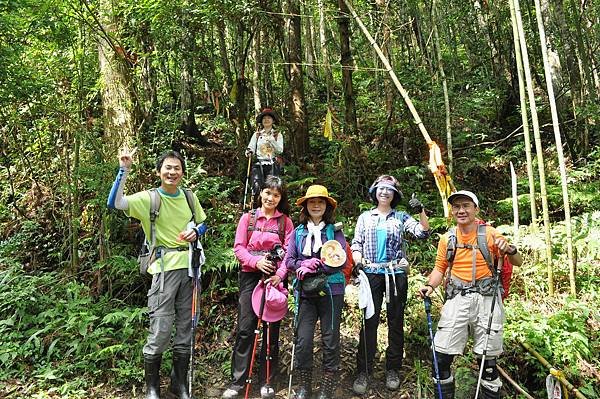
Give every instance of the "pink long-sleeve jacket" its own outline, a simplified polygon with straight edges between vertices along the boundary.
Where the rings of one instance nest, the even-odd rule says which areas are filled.
[[[259,208],[255,210],[256,214],[256,222],[253,231],[249,233],[248,228],[251,216],[250,212],[245,213],[240,219],[237,227],[234,248],[235,255],[242,267],[242,272],[255,272],[259,271],[256,266],[257,262],[278,243],[287,251],[289,239],[293,236],[294,228],[292,220],[287,216],[276,210],[273,216],[268,220]],[[284,280],[287,275],[287,270],[284,262],[278,262],[276,274]],[[278,221],[282,216],[285,221],[285,237],[284,242],[281,242],[278,231],[279,229]]]

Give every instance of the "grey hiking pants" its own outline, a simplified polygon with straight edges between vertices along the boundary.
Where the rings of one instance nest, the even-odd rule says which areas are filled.
[[[190,352],[191,328],[192,279],[188,275],[188,268],[164,272],[164,288],[160,293],[160,273],[153,274],[152,283],[147,295],[150,321],[149,332],[143,351],[143,355],[155,355],[162,354],[167,348],[170,342],[174,323],[176,331],[173,341],[173,352],[186,353]]]

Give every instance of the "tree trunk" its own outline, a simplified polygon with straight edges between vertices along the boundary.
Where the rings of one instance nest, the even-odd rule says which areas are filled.
[[[226,43],[226,28],[223,19],[217,17],[216,27],[217,25],[217,33],[219,46],[219,50],[221,65],[223,72],[225,80],[226,90],[223,90],[223,94],[227,94],[233,85],[233,81],[231,69],[229,60],[228,55],[228,51]]]
[[[529,191],[529,195],[531,218],[531,222],[534,226],[537,222],[537,211],[535,195],[535,184],[533,170],[533,165],[531,149],[531,142],[527,110],[526,92],[524,79],[523,64],[521,53],[518,30],[513,1],[509,0],[513,37],[515,56],[518,78],[520,105],[521,117],[524,135],[525,151],[526,157]]]
[[[293,143],[293,150],[294,158],[298,159],[305,156],[309,150],[308,129],[304,92],[302,60],[301,31],[301,26],[300,11],[298,3],[294,0],[288,0],[288,6],[291,15],[289,35],[289,42],[288,61],[290,65],[290,92],[291,139]]]
[[[181,46],[183,50],[181,56],[181,117],[182,129],[186,137],[192,137],[198,140],[201,144],[206,145],[207,143],[206,139],[199,133],[195,118],[195,110],[196,106],[194,72],[194,60],[196,56],[196,43],[195,28],[190,24],[189,6],[186,1],[182,7],[182,20],[183,34]]]
[[[570,291],[572,296],[576,297],[575,266],[573,254],[573,244],[571,228],[570,206],[567,181],[567,175],[558,118],[558,114],[555,99],[550,66],[547,54],[547,44],[544,27],[541,15],[541,11],[540,0],[534,0],[540,40],[546,80],[554,132],[560,173],[564,209],[567,246],[567,252],[569,263],[569,271]]]
[[[317,82],[318,76],[316,65],[316,54],[314,48],[313,40],[314,36],[312,19],[314,18],[306,17],[304,19],[305,40],[306,44],[305,48],[307,68],[307,75],[311,82]],[[305,5],[304,14],[308,14],[312,12],[312,6]],[[313,87],[312,83],[309,87]]]
[[[427,65],[427,66],[432,75],[433,74],[433,70],[431,66],[429,51],[426,44],[427,40],[423,36],[420,17],[418,7],[415,3],[411,8],[410,11],[412,13],[411,18],[411,25],[417,47],[420,51],[421,55],[420,61],[422,65]]]
[[[492,68],[494,75],[498,78],[502,76],[502,72],[500,54],[495,41],[495,36],[492,30],[487,13],[485,13],[479,0],[475,0],[473,4],[475,11],[480,32],[485,35],[486,41],[490,48],[490,57]]]
[[[130,143],[138,132],[140,116],[139,106],[132,82],[131,67],[126,58],[126,51],[115,38],[120,38],[120,22],[115,13],[114,5],[112,0],[100,0],[99,9],[101,28],[98,39],[100,74],[102,82],[102,89],[101,93],[105,134],[108,140],[107,152],[115,153],[117,148]]]
[[[345,113],[345,128],[351,132],[357,132],[357,122],[354,97],[352,76],[354,68],[354,64],[351,51],[350,42],[350,31],[348,14],[350,14],[349,9],[345,0],[338,0],[340,13],[337,20],[340,37],[340,47],[342,71],[342,83],[344,95]]]
[[[331,94],[333,90],[333,76],[328,53],[327,46],[326,30],[325,21],[324,7],[323,0],[318,0],[319,16],[319,34],[321,51],[322,63],[324,68],[325,78],[327,90],[327,103],[330,103]]]
[[[512,0],[514,3],[515,14],[519,36],[519,40],[525,75],[534,135],[535,140],[540,187],[542,204],[546,248],[546,262],[548,277],[548,291],[550,295],[554,295],[554,284],[552,264],[552,244],[550,232],[550,226],[547,193],[545,175],[545,166],[543,154],[543,150],[537,113],[535,97],[529,62],[529,58],[525,38],[520,9],[519,0]]]
[[[377,9],[381,17],[381,23],[382,27],[381,32],[382,37],[381,42],[381,49],[385,57],[389,60],[391,60],[390,45],[391,47],[391,33],[389,23],[389,8],[386,0],[376,0]],[[393,83],[388,75],[384,75],[385,103],[386,111],[389,120],[392,113],[395,92]]]
[[[246,63],[249,48],[251,45],[253,35],[251,34],[244,40],[245,27],[243,22],[239,21],[237,26],[236,43],[236,70],[237,78],[232,89],[232,100],[234,103],[234,110],[231,118],[236,130],[237,144],[240,149],[245,147],[250,138],[252,129],[247,119],[247,110],[246,97],[248,89],[248,83],[245,74]]]
[[[582,22],[582,15],[586,14],[586,9],[580,9],[584,3],[577,2],[574,0],[570,0],[572,19],[575,31],[573,35],[576,43],[576,57],[578,58],[581,86],[581,107],[585,109],[588,103],[590,104],[597,103],[600,96],[600,79],[598,79],[598,72],[599,68],[594,61],[594,54],[598,54],[597,50],[592,50],[589,32],[585,32]],[[583,119],[584,125],[580,135],[576,140],[580,144],[579,153],[582,157],[586,155],[590,152],[589,130],[591,125],[595,124],[593,116],[587,112]],[[592,45],[597,49],[598,41]],[[587,21],[589,25],[592,25],[591,21]]]
[[[252,46],[251,52],[253,63],[252,87],[253,91],[254,108],[256,115],[260,112],[262,108],[262,104],[260,92],[260,80],[261,82],[260,66],[262,62],[261,43],[261,33],[259,29],[255,34]]]
[[[145,100],[143,109],[144,121],[144,126],[151,126],[154,120],[154,116],[158,108],[157,85],[157,77],[156,70],[152,64],[152,60],[155,55],[155,50],[153,41],[149,30],[150,26],[147,22],[143,22],[140,27],[139,36],[140,45],[142,50],[143,56],[141,63],[141,81],[144,92],[144,98]]]
[[[434,38],[434,42],[440,75],[442,82],[443,93],[444,97],[445,113],[446,137],[448,164],[448,171],[451,176],[453,173],[453,154],[452,139],[451,122],[450,105],[447,81],[444,68],[440,45],[440,41],[437,27],[438,23],[437,6],[436,0],[432,0],[432,23]]]

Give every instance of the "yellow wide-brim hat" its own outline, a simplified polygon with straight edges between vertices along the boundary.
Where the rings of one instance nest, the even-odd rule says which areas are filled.
[[[327,188],[321,185],[310,185],[307,190],[306,195],[300,198],[296,202],[296,206],[304,206],[304,202],[311,198],[316,198],[320,197],[325,199],[334,209],[337,207],[337,201],[331,197],[329,195]]]

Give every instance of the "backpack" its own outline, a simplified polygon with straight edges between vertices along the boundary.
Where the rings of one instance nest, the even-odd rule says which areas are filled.
[[[486,229],[487,224],[482,220],[478,220],[477,233],[477,246],[491,271],[495,278],[497,273],[492,255],[488,248],[487,241]],[[500,281],[503,287],[502,300],[503,300],[509,295],[511,280],[513,272],[513,266],[506,254],[504,257],[503,266],[500,275]],[[448,232],[448,241],[446,253],[446,258],[449,264],[448,275],[450,275],[451,270],[456,253],[456,250],[462,246],[457,242],[456,227],[451,227]]]
[[[138,261],[140,268],[140,273],[145,275],[149,266],[153,263],[156,258],[155,249],[156,251],[156,228],[155,224],[156,220],[159,215],[161,201],[158,189],[154,188],[147,191],[150,197],[150,207],[149,211],[150,219],[150,239],[146,236],[139,253],[138,257]],[[184,188],[183,190],[189,207],[192,213],[192,220],[196,221],[196,213],[194,197],[192,190],[188,188]]]
[[[247,243],[249,242],[253,232],[257,230],[262,232],[266,232],[277,233],[279,237],[281,244],[283,245],[285,241],[285,218],[282,214],[278,219],[278,230],[272,229],[257,228],[256,225],[257,217],[256,213],[256,209],[249,210],[250,217],[248,222],[248,226],[247,231],[248,232],[247,239]]]

